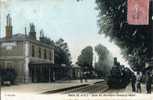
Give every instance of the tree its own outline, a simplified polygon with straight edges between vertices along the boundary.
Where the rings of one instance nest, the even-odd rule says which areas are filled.
[[[92,66],[93,58],[93,48],[90,46],[85,47],[83,50],[82,49],[80,56],[79,54],[77,64],[83,68],[81,69],[85,69],[87,66],[87,70],[89,70],[91,72],[93,68]]]
[[[150,17],[149,25],[143,26],[145,25],[141,26],[140,25],[136,26],[128,25],[127,22],[127,0],[96,0],[97,5],[97,9],[99,12],[99,16],[98,23],[100,30],[99,28],[99,33],[102,34],[106,34],[104,35],[108,36],[122,49],[122,53],[126,59],[128,59],[130,54],[133,58],[131,58],[136,60],[130,60],[131,67],[132,66],[133,66],[137,68],[137,70],[143,70],[145,62],[145,61],[149,59],[149,60],[153,58],[153,48],[152,43],[153,35],[152,37],[153,27],[152,14],[150,13],[153,13],[152,6],[152,1],[150,0],[150,12],[149,19]]]
[[[44,36],[44,31],[42,30],[41,29],[40,34],[39,40],[43,43],[50,45],[54,47],[54,60],[55,64],[57,64],[61,65],[62,64],[71,65],[72,61],[71,60],[71,55],[69,50],[68,45],[64,40],[64,39],[61,38],[55,42],[49,38]]]
[[[98,18],[99,32],[101,34],[105,34],[105,35],[110,37],[122,50],[122,53],[127,60],[129,59],[129,55],[133,57],[134,60],[130,60],[129,63],[132,67],[137,69],[138,70],[142,70],[144,69],[144,65],[146,61],[153,59],[153,38],[152,34],[153,30],[153,22],[152,18],[153,8],[153,1],[151,0],[150,1],[150,8],[149,13],[150,11],[149,20],[149,25],[141,25],[143,26],[138,25],[136,26],[127,24],[127,0],[96,0],[97,8],[96,8],[99,12]],[[83,1],[81,0],[76,0],[79,1]]]
[[[72,61],[71,60],[71,56],[68,46],[68,44],[64,41],[65,40],[61,38],[55,42],[55,62],[56,64],[60,64],[61,65],[62,64],[71,65]]]
[[[103,77],[104,77],[108,76],[112,66],[113,66],[113,58],[111,54],[108,49],[104,46],[100,44],[96,46],[95,49],[96,52],[98,56],[99,57],[98,62],[95,63],[95,69],[98,75],[98,76]]]

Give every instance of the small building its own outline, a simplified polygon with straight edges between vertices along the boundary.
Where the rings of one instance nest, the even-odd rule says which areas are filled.
[[[29,35],[25,34],[17,33],[19,34],[12,34],[13,27],[12,24],[12,20],[9,14],[8,13],[7,19],[5,31],[5,37],[0,39],[0,67],[3,68],[13,68],[16,70],[17,74],[16,82],[18,83],[27,82],[25,83],[32,82],[32,78],[30,74],[31,70],[30,72],[30,65],[34,63],[34,64],[38,63],[37,64],[41,63],[54,64],[54,48],[50,45],[43,43],[40,41],[36,39],[36,33],[34,24],[30,24],[30,30]],[[37,73],[37,77],[42,77],[46,77],[45,74],[43,74]],[[49,70],[49,67],[45,67],[44,70]],[[38,70],[43,67],[43,66],[36,69]],[[52,67],[51,65],[50,67]],[[48,77],[50,77],[49,75]]]
[[[72,78],[75,79],[80,79],[80,75],[82,71],[81,72],[81,67],[79,65],[75,64],[72,66]]]

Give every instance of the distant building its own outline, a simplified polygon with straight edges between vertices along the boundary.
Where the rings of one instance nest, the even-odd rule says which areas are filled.
[[[13,68],[15,69],[17,73],[17,77],[16,82],[22,83],[23,82],[31,82],[32,80],[32,75],[30,75],[30,68],[29,66],[34,63],[34,64],[45,63],[50,64],[54,64],[54,48],[50,45],[43,43],[36,39],[36,37],[35,26],[32,24],[30,24],[30,30],[29,35],[25,34],[17,33],[19,34],[12,34],[12,30],[13,28],[12,24],[12,20],[9,14],[8,13],[7,20],[7,24],[5,28],[6,29],[5,36],[5,37],[0,39],[0,67],[3,68]],[[45,77],[44,74],[40,74],[40,73],[36,76],[39,77]],[[45,69],[43,70],[47,70],[49,69]],[[41,66],[39,69],[42,68]],[[25,32],[26,34],[26,29]],[[46,68],[48,68],[47,66]],[[45,71],[44,72],[45,74]]]
[[[81,71],[81,67],[79,65],[75,64],[72,66],[72,78],[75,79],[80,79],[81,75],[80,77]]]

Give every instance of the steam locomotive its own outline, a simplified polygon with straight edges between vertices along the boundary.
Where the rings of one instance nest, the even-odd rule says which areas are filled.
[[[108,83],[109,88],[124,88],[129,84],[131,75],[131,72],[129,68],[122,66],[124,65],[117,64],[116,65],[112,67],[110,74],[110,76],[108,76],[107,85]]]

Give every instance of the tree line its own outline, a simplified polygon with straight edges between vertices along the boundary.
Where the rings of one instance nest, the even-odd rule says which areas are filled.
[[[99,27],[99,34],[105,34],[105,35],[110,37],[110,39],[116,43],[121,49],[124,56],[129,62],[129,63],[134,70],[143,70],[145,65],[145,62],[152,59],[153,57],[153,38],[152,34],[153,30],[153,22],[152,18],[153,10],[153,1],[151,0],[150,0],[149,15],[149,25],[129,25],[127,22],[127,0],[95,0],[95,1],[97,5],[96,9],[99,13],[97,22]],[[76,1],[80,1],[82,0],[78,0]]]
[[[59,65],[63,64],[67,65],[71,65],[72,61],[71,60],[71,56],[68,46],[67,42],[63,41],[65,40],[61,38],[56,41],[53,40],[45,36],[44,37],[44,33],[41,29],[40,34],[40,39],[39,37],[40,42],[41,42],[45,43],[54,47],[54,63]]]
[[[95,72],[99,78],[106,77],[109,75],[111,68],[113,65],[113,58],[111,54],[108,49],[104,46],[100,44],[99,44],[94,48],[94,50],[92,46],[88,46],[83,49],[82,50],[80,55],[79,55],[76,63],[80,66],[82,71],[84,72],[88,72],[89,74],[89,78],[92,77],[92,76],[94,73]],[[94,51],[95,51],[98,57],[96,58],[99,60],[95,61],[93,60],[95,60],[93,56],[94,56],[93,50]]]

